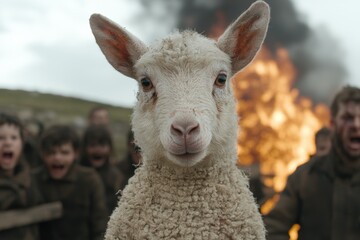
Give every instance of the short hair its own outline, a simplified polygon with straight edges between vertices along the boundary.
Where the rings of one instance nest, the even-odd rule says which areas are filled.
[[[105,145],[109,145],[111,150],[113,150],[113,142],[111,134],[106,126],[89,126],[85,131],[83,137],[83,146],[84,148],[90,145],[95,144]]]
[[[7,125],[5,124],[10,125],[17,127],[19,130],[20,136],[22,141],[24,141],[24,130],[22,122],[21,123],[20,119],[13,115],[8,114],[1,112],[0,113],[0,126]]]
[[[322,127],[322,128],[318,130],[315,134],[315,142],[317,142],[320,138],[325,137],[329,137],[331,136],[331,132],[330,128],[326,127]]]
[[[335,96],[331,104],[331,115],[333,118],[336,117],[337,114],[339,109],[339,105],[342,103],[346,103],[344,104],[351,102],[360,103],[360,89],[356,87],[348,85],[344,87],[335,95]]]
[[[56,147],[60,146],[64,144],[70,143],[75,151],[78,151],[80,146],[80,141],[78,136],[76,132],[72,127],[65,125],[54,125],[44,131],[41,137],[40,142],[40,148],[42,152],[47,153],[51,151],[54,147]]]

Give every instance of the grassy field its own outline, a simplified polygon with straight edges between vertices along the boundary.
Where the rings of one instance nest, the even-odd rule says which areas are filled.
[[[17,115],[25,121],[32,119],[35,119],[42,122],[46,126],[58,123],[69,124],[77,127],[80,133],[86,126],[88,113],[91,108],[98,105],[104,106],[109,112],[111,123],[111,128],[114,138],[117,155],[119,158],[125,153],[125,147],[126,135],[129,128],[131,109],[75,98],[43,93],[14,90],[0,89],[0,111],[6,111]]]

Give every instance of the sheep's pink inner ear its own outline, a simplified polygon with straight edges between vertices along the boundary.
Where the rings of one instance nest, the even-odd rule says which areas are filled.
[[[260,16],[256,15],[254,15],[246,22],[239,26],[236,33],[237,37],[237,41],[234,50],[234,55],[232,56],[233,60],[234,61],[244,60],[250,57],[255,48],[254,43],[255,43],[255,39],[258,35],[258,31],[256,30],[252,30],[252,27],[254,23],[258,20],[259,20]]]
[[[146,46],[139,40],[124,29],[119,26],[115,23],[105,17],[98,14],[93,14],[90,19],[90,24],[97,43],[104,54],[106,58],[109,62],[115,69],[128,76],[134,78],[134,72],[133,67],[135,63],[141,56],[146,50]]]
[[[248,10],[241,15],[232,25],[230,25],[219,39],[218,44],[219,48],[230,56],[232,61],[232,69],[234,74],[243,68],[252,61],[252,60],[261,46],[266,34],[269,21],[270,12],[267,4],[261,1],[257,1],[250,6]]]
[[[119,67],[124,67],[130,69],[128,70],[132,70],[134,64],[130,56],[130,54],[128,50],[128,43],[129,39],[125,36],[121,34],[117,34],[113,29],[109,28],[108,29],[104,28],[103,30],[104,34],[108,36],[108,39],[105,39],[106,45],[107,46],[105,51],[107,52],[106,56],[111,55],[113,56],[110,58],[116,58],[111,60],[107,57],[107,58],[113,66],[117,69],[119,69]]]

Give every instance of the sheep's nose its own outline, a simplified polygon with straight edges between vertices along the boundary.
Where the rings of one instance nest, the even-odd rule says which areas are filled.
[[[174,122],[171,126],[171,132],[174,136],[181,137],[185,137],[185,138],[193,136],[199,133],[200,128],[199,123],[194,121],[195,122]]]

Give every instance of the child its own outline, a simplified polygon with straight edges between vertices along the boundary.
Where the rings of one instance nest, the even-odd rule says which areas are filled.
[[[41,198],[31,178],[30,168],[22,158],[23,142],[23,130],[21,122],[16,117],[2,113],[0,113],[0,211],[14,210],[18,210],[30,207],[38,204],[41,202]],[[38,239],[38,230],[36,224],[26,226],[18,227],[0,231],[0,239],[13,240],[21,239],[30,240]],[[7,221],[7,219],[0,219],[0,221]]]
[[[61,239],[72,240],[93,240],[102,239],[106,226],[107,219],[103,185],[100,178],[93,169],[80,166],[76,164],[76,159],[78,155],[79,145],[79,140],[75,132],[72,128],[65,126],[53,126],[44,132],[40,141],[40,149],[44,163],[44,167],[37,172],[36,179],[46,202],[61,201],[63,205],[63,217],[58,220],[51,221],[40,225],[40,230],[41,238],[45,240]]]
[[[108,211],[109,216],[117,205],[118,198],[117,198],[116,194],[124,184],[125,179],[119,170],[115,167],[113,167],[113,164],[110,160],[111,156],[113,152],[113,146],[111,134],[105,126],[90,126],[85,130],[83,137],[83,144],[82,157],[81,164],[95,168],[100,175],[105,189],[106,199]]]

